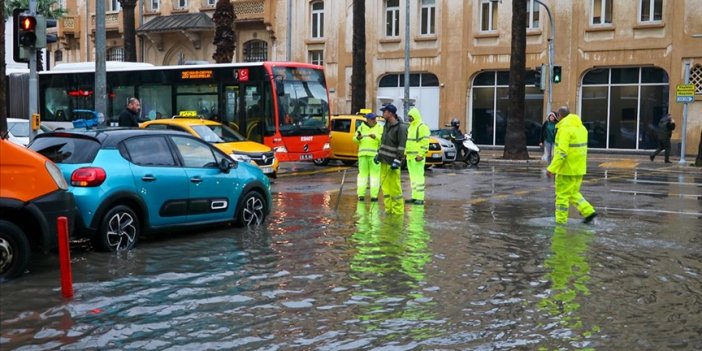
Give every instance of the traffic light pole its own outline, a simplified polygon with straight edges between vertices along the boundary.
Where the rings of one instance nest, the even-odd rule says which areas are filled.
[[[37,131],[33,129],[32,124],[33,124],[32,117],[38,110],[38,80],[37,71],[36,50],[33,44],[28,48],[29,56],[29,66],[30,72],[29,76],[28,97],[29,100],[28,105],[29,114],[28,118],[29,128],[29,137],[31,142],[36,137]],[[36,16],[36,0],[29,0],[29,11],[31,16]]]
[[[548,47],[548,64],[549,68],[548,79],[548,86],[547,109],[547,114],[552,111],[552,95],[553,80],[554,52],[555,34],[555,30],[554,21],[550,10],[548,6],[539,0],[534,1],[539,4],[545,8],[549,18],[550,26],[550,33]]]

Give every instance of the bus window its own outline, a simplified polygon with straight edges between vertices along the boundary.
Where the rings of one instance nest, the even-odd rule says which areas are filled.
[[[145,118],[152,120],[162,118],[169,118],[173,115],[173,111],[171,109],[171,85],[144,85],[139,87],[139,95],[141,102],[141,109]]]
[[[279,97],[280,124],[280,130],[283,135],[310,135],[328,132],[329,128],[328,120],[329,110],[325,87],[317,82],[311,81],[306,82],[293,80],[284,82],[285,88],[285,94]]]
[[[47,88],[45,94],[45,110],[42,114],[42,119],[48,121],[67,122],[71,121],[66,113],[70,110],[69,104],[70,102],[69,96],[64,88]]]
[[[135,91],[134,86],[113,86],[110,91],[108,88],[108,96],[112,98],[108,100],[111,105],[112,106],[108,106],[108,121],[118,121],[120,113],[126,108],[128,99],[135,96]],[[143,107],[142,111],[138,117],[141,119],[143,118]]]
[[[217,85],[188,85],[186,86],[177,86],[176,106],[177,110],[175,113],[178,114],[183,111],[196,111],[196,114],[207,119],[211,119],[218,120]]]

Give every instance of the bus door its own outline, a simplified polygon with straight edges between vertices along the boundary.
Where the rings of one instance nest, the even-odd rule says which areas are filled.
[[[261,88],[261,84],[242,84],[243,92],[242,96],[243,116],[246,122],[246,130],[241,130],[241,134],[243,135],[249,140],[263,143],[263,133],[265,122],[265,114],[266,108],[265,97]]]
[[[245,130],[241,128],[240,112],[239,108],[240,104],[240,89],[239,85],[223,86],[224,96],[224,116],[222,123],[230,127],[241,134],[244,134]]]

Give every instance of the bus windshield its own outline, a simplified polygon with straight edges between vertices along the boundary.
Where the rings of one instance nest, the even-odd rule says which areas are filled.
[[[329,107],[325,82],[321,71],[304,68],[286,68],[274,68],[276,79],[283,84],[277,84],[278,93],[279,129],[282,136],[304,136],[324,134],[329,133]]]

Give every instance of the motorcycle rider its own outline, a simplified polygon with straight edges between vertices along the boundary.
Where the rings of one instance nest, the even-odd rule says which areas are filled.
[[[380,163],[381,167],[381,188],[383,192],[385,209],[386,213],[393,214],[402,214],[404,210],[403,198],[400,174],[401,163],[404,156],[407,138],[407,127],[401,121],[397,115],[397,108],[392,104],[387,104],[380,108],[386,121],[381,139],[381,144],[378,154],[375,159],[375,163]]]
[[[425,156],[428,151],[429,145],[430,130],[428,126],[422,122],[422,118],[418,109],[413,107],[408,112],[408,119],[410,123],[408,130],[406,147],[405,152],[407,163],[407,168],[409,173],[411,186],[411,198],[405,202],[424,205],[425,187],[425,178],[424,174],[426,161]]]
[[[464,135],[460,128],[460,121],[454,117],[450,122],[451,129],[450,130],[450,138],[455,146],[456,151],[457,155],[456,156],[456,160],[462,160],[464,156],[464,145],[463,147]]]
[[[376,156],[381,142],[381,138],[383,131],[383,126],[377,123],[375,114],[371,112],[365,115],[366,121],[359,126],[357,130],[356,137],[352,140],[358,144],[358,165],[357,188],[357,193],[359,201],[364,201],[366,190],[370,181],[370,191],[371,201],[374,202],[378,200],[378,195],[380,187],[380,165],[373,162]]]

